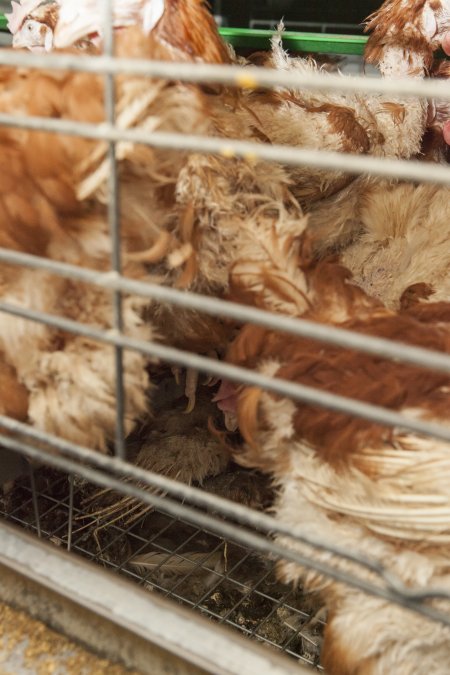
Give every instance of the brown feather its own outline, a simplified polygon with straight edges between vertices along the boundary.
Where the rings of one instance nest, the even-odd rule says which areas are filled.
[[[423,57],[426,67],[430,67],[432,62],[432,48],[429,41],[424,37],[422,30],[423,10],[428,0],[409,0],[406,5],[398,0],[386,0],[379,10],[370,15],[367,20],[365,30],[371,32],[365,48],[365,58],[368,63],[379,64],[386,48],[392,45],[398,46],[397,34],[402,33],[402,40],[403,56],[405,60],[411,60],[411,54],[419,54]]]
[[[231,59],[227,48],[219,34],[213,18],[208,9],[204,0],[170,0],[166,5],[166,10],[161,20],[154,31],[156,39],[162,44],[170,48],[194,61],[199,60],[209,63],[230,63]]]
[[[450,386],[450,375],[394,362],[360,352],[246,325],[228,351],[229,361],[251,368],[275,360],[282,363],[275,373],[277,377],[321,390],[395,410],[420,408],[424,416],[445,418]],[[329,263],[319,263],[309,276],[316,300],[314,308],[304,314],[305,318],[334,323],[333,317],[340,317],[339,326],[364,334],[372,335],[437,351],[450,353],[450,303],[415,303],[402,313],[396,313],[383,309],[378,301],[369,298],[359,289],[348,282],[350,274],[339,266]],[[347,415],[297,402],[293,423],[297,435],[315,448],[323,460],[337,466],[345,464],[347,456],[367,447],[390,441],[391,431],[381,426]],[[244,416],[246,435],[253,440],[258,418],[255,408],[246,407]],[[426,288],[415,289],[423,293]]]
[[[19,383],[15,369],[5,363],[2,356],[0,359],[0,390],[1,394],[0,401],[0,414],[11,417],[22,422],[26,421],[28,413],[28,392],[25,386]]]

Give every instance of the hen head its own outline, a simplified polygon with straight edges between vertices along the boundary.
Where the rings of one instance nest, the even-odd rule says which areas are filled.
[[[42,2],[42,0],[25,0],[20,3],[12,2],[12,12],[6,15],[8,22],[8,27],[13,35],[13,41],[12,43],[14,48],[26,48],[34,52],[50,52],[53,46],[53,33],[58,19],[59,5],[57,2]]]
[[[41,4],[42,0],[19,0],[19,2],[12,2],[11,5],[12,12],[4,15],[7,20],[7,26],[11,33],[14,34],[20,29],[28,15],[33,11]]]
[[[204,0],[112,0],[113,22],[115,29],[138,25],[145,36],[151,36],[150,45],[147,56],[158,59],[173,61],[198,61],[214,63],[226,63],[231,61],[227,47],[219,35],[213,17],[207,9]],[[84,38],[102,37],[104,24],[103,4],[98,0],[64,0],[56,30],[54,43],[57,48],[65,48]]]

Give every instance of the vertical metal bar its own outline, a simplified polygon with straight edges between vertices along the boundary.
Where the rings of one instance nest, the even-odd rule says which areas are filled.
[[[72,544],[73,522],[74,497],[74,475],[70,473],[69,480],[69,513],[68,520],[67,543],[67,551],[71,551]]]
[[[38,537],[41,538],[42,534],[41,531],[39,510],[37,496],[37,492],[33,464],[29,461],[29,473],[32,496],[33,509],[36,525],[36,529]]]
[[[120,201],[116,155],[116,142],[110,141],[108,151],[109,169],[108,217],[112,247],[112,269],[119,274],[121,273],[120,227]],[[123,357],[123,348],[116,346],[115,351],[116,408],[116,431],[115,456],[125,460],[124,427],[125,403]],[[106,56],[114,56],[114,28],[112,0],[103,0],[104,6],[104,24],[103,49]],[[105,108],[106,120],[111,124],[115,124],[115,80],[114,75],[108,73],[105,77]],[[120,291],[114,291],[113,296],[114,327],[120,334],[123,330],[122,297]]]

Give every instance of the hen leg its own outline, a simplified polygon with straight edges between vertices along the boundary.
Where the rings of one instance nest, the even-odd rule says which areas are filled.
[[[191,413],[194,409],[196,401],[196,396],[199,376],[198,371],[188,368],[186,372],[185,394],[188,400],[188,404],[185,412],[187,414]]]

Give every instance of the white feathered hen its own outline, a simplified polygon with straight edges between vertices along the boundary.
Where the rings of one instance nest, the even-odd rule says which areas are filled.
[[[78,2],[71,0],[19,0],[19,2],[12,1],[12,12],[6,15],[9,30],[13,35],[13,46],[17,48],[26,48],[36,52],[44,51],[49,52],[54,48],[76,44],[81,40],[81,44],[90,44],[98,45],[101,41],[105,24],[104,3],[93,0],[82,0]],[[140,24],[145,33],[149,33],[161,18],[164,11],[164,0],[123,0],[113,3],[113,24],[116,29]],[[58,38],[55,42],[55,30],[58,23]]]
[[[13,35],[13,47],[18,48],[26,48],[34,52],[50,52],[53,48],[53,40],[54,32],[58,18],[60,5],[58,1],[52,0],[48,1],[38,0],[19,0],[19,2],[12,1],[12,9],[11,13],[5,15],[8,21],[8,28]]]

